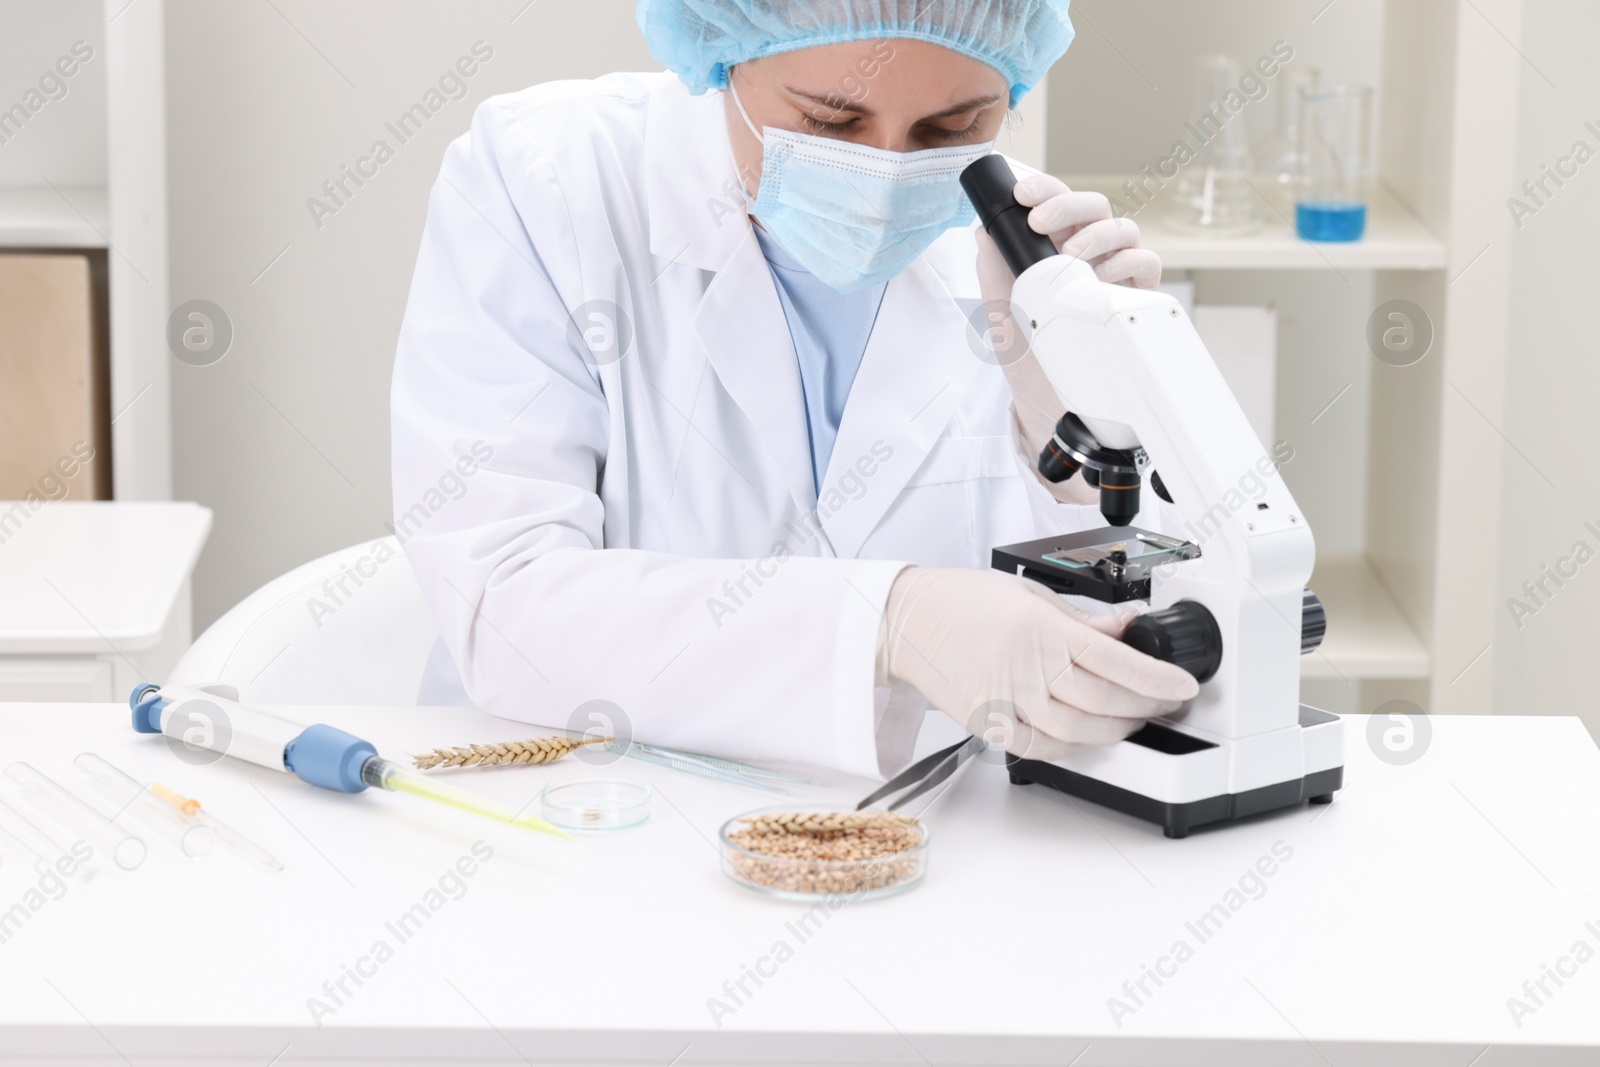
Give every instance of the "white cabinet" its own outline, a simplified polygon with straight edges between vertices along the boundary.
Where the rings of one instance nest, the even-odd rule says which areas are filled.
[[[139,682],[160,682],[191,642],[190,576],[211,527],[211,511],[193,503],[33,501],[0,501],[0,701],[122,701]]]

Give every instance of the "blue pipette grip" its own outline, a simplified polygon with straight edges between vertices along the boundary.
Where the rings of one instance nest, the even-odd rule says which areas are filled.
[[[323,724],[317,724],[308,727],[288,745],[285,751],[285,765],[303,781],[328,789],[350,793],[359,793],[367,788],[360,771],[366,762],[377,755],[375,747],[370,743],[339,729]]]

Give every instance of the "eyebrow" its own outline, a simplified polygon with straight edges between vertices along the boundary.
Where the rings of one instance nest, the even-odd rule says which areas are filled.
[[[796,97],[803,99],[834,112],[846,112],[869,117],[873,113],[863,105],[837,96],[823,96],[786,86],[785,91]],[[925,116],[919,121],[929,121],[947,118],[991,106],[1002,99],[1001,94],[990,94],[985,96],[971,98],[957,103],[937,113]]]

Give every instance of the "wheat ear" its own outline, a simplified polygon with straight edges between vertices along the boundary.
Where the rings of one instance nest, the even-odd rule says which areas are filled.
[[[437,748],[413,758],[417,769],[488,767],[486,766],[551,763],[583,745],[609,742],[612,738],[573,738],[554,736],[515,742],[480,744],[447,748]]]
[[[742,818],[740,822],[756,833],[831,835],[867,831],[895,831],[904,830],[916,824],[917,819],[902,813],[861,811],[857,812],[817,812],[769,813]]]

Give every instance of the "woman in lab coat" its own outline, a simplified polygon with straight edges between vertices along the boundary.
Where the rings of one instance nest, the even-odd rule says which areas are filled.
[[[986,570],[992,546],[1103,524],[1084,486],[1043,483],[1032,464],[1062,408],[1032,358],[997,357],[968,321],[982,300],[1004,308],[1011,278],[986,235],[974,232],[956,179],[965,164],[991,150],[1008,111],[1071,42],[1066,0],[640,0],[639,25],[669,72],[552,83],[485,102],[447,154],[430,205],[397,355],[392,395],[395,525],[441,630],[420,699],[475,704],[498,715],[551,725],[603,723],[646,742],[880,775],[905,761],[928,703],[1019,753],[1051,759],[1071,744],[1115,741],[1195,695],[1193,677],[1121,644],[1115,619],[1085,615],[1028,581]],[[1105,199],[1032,174],[1017,189],[1034,225],[1111,281],[1153,287],[1161,269],[1129,220],[1113,220]]]

